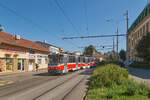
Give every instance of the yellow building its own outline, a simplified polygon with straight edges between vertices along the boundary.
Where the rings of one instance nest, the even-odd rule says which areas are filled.
[[[4,32],[0,32],[0,72],[15,72],[19,71],[23,72],[28,71],[34,71],[35,69],[35,65],[36,63],[39,64],[39,69],[47,68],[48,66],[48,56],[49,52],[48,49],[47,49],[43,47],[37,43],[32,41],[21,38],[18,35],[14,36],[10,34]]]
[[[140,39],[149,32],[150,32],[150,3],[149,3],[140,14],[136,20],[134,22],[129,29],[129,39],[128,37],[129,43],[129,50],[130,54],[129,52],[130,57],[130,61],[141,61],[143,60],[137,57],[136,56],[136,52],[135,48]]]

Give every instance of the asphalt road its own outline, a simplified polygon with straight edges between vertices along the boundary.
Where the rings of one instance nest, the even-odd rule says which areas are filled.
[[[87,70],[82,70],[66,74],[67,75],[59,76],[51,76],[46,73],[41,73],[34,75],[30,78],[29,77],[31,76],[28,76],[28,78],[23,79],[23,75],[20,80],[15,81],[14,83],[3,86],[0,87],[0,100],[83,100],[86,94],[87,88],[88,88],[88,84],[87,84],[92,73],[93,69],[85,69]]]
[[[149,86],[150,86],[150,69],[143,69],[133,68],[129,68],[130,74],[131,79],[132,78],[136,81],[140,83],[143,83]]]

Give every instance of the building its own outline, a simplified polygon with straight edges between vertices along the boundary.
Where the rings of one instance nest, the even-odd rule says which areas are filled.
[[[39,65],[39,69],[47,68],[48,66],[48,56],[49,52],[48,49],[47,49],[43,47],[37,43],[20,37],[19,35],[14,36],[10,34],[4,32],[0,32],[0,72],[17,72],[34,71],[35,69],[35,64],[38,63]]]
[[[104,56],[98,52],[94,51],[93,53],[93,57],[97,58],[98,59],[100,60],[98,61],[104,61]]]
[[[136,55],[136,51],[135,48],[140,39],[145,35],[146,35],[146,33],[150,32],[150,3],[149,3],[140,14],[131,26],[128,31],[129,35],[128,39],[129,43],[128,47],[129,49],[129,55],[130,61],[141,61],[143,60],[135,56]]]
[[[57,54],[64,53],[63,49],[50,44],[46,43],[46,40],[43,41],[45,42],[37,41],[36,40],[37,43],[46,48],[50,50],[48,51],[51,53]]]
[[[74,54],[79,56],[83,54],[79,51],[75,51]]]

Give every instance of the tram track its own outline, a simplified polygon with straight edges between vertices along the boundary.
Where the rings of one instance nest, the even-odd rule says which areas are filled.
[[[87,79],[87,74],[92,71],[88,69],[86,70],[81,70],[71,73],[65,74],[67,75],[52,77],[43,77],[35,78],[32,80],[28,80],[16,83],[16,84],[9,85],[6,87],[0,90],[0,99],[3,100],[68,100],[68,96],[70,99],[70,95],[74,94],[74,89],[75,91],[81,87],[80,84],[80,83],[83,84],[85,79]],[[9,91],[6,91],[7,90]]]
[[[53,90],[62,85],[74,78],[76,78],[74,77],[79,75],[77,74],[73,76],[61,83],[52,88],[51,88],[48,90],[44,92],[38,96],[33,99],[34,100],[36,100],[41,97]]]
[[[44,92],[40,95],[33,99],[34,100],[71,100],[69,99],[68,99],[68,95],[70,99],[70,97],[74,93],[74,89],[76,91],[77,89],[81,89],[81,85],[82,87],[84,83],[85,84],[86,79],[90,76],[86,75],[90,73],[88,72],[91,72],[91,70],[89,71],[90,70],[87,70],[83,71],[74,76],[73,76],[66,80],[67,81],[62,82],[54,87]],[[83,95],[85,95],[84,93]],[[84,96],[83,97],[84,99]]]
[[[84,81],[85,77],[85,76],[72,88],[71,89],[66,95],[65,93],[65,96],[61,99],[64,100],[65,100],[68,95],[77,87],[80,83]]]

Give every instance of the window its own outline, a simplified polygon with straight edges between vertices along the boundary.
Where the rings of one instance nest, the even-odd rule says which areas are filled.
[[[75,56],[69,56],[69,62],[71,63],[75,62]]]
[[[37,62],[39,64],[41,64],[41,59],[38,59]]]
[[[85,62],[85,57],[83,57],[83,62]]]
[[[140,36],[140,31],[138,31],[138,39]]]
[[[5,59],[6,67],[6,71],[12,71],[12,66],[13,62],[12,59],[8,58]]]
[[[149,32],[149,23],[147,23],[146,27],[147,25],[147,29],[146,32]]]
[[[78,58],[78,62],[80,62],[81,61],[79,56]]]
[[[45,64],[48,64],[48,59],[46,58],[45,60]]]
[[[48,61],[49,65],[57,65],[61,63],[66,62],[66,59],[63,58],[66,58],[62,55],[56,54],[50,54],[48,57]],[[65,61],[64,62],[64,60],[65,60]]]
[[[143,27],[143,34],[145,34],[145,24]]]

